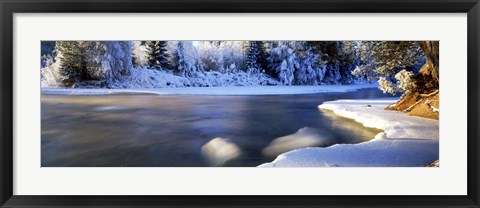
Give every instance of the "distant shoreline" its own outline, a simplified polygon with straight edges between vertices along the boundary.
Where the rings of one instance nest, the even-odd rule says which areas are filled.
[[[360,89],[373,88],[379,87],[377,83],[373,84],[349,85],[328,85],[306,86],[251,86],[207,87],[193,87],[171,88],[148,88],[126,89],[111,89],[101,88],[95,89],[73,88],[41,88],[41,95],[121,95],[144,94],[167,95],[288,95],[305,94],[328,93],[337,93],[355,91]]]

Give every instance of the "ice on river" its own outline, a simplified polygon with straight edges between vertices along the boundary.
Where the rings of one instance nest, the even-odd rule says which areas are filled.
[[[336,141],[332,133],[324,130],[306,127],[300,129],[296,132],[292,134],[285,136],[277,138],[270,143],[267,147],[263,149],[262,153],[267,156],[275,156],[281,153],[300,148],[316,146],[328,146],[334,144]]]
[[[387,98],[383,99],[341,100],[326,102],[318,106],[320,109],[333,111],[337,115],[353,119],[367,127],[378,128],[385,131],[380,133],[373,139],[369,141],[357,144],[337,144],[326,148],[316,147],[299,149],[287,152],[280,155],[272,162],[260,165],[260,167],[327,167],[331,166],[354,167],[369,167],[378,166],[401,167],[424,166],[439,159],[439,124],[438,120],[409,116],[401,112],[384,110],[385,107],[395,102],[397,98]]]

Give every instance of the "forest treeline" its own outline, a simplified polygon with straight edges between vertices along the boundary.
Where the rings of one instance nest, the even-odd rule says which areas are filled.
[[[397,90],[405,90],[405,80],[416,74],[426,61],[424,53],[416,42],[408,41],[42,41],[42,79],[46,79],[50,85],[56,85],[64,87],[83,86],[78,83],[84,83],[100,87],[111,87],[111,83],[120,80],[124,76],[130,76],[135,69],[147,69],[171,73],[176,76],[189,78],[214,71],[216,75],[240,73],[250,75],[260,75],[274,80],[265,84],[298,85],[347,84],[363,82],[379,81],[382,85],[391,87],[384,87],[384,91],[392,93]]]

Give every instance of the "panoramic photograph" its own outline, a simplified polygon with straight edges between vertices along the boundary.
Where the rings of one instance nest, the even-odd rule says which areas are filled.
[[[427,40],[417,41],[373,41],[351,40],[340,41],[262,40],[202,40],[180,41],[176,40],[88,41],[41,41],[40,73],[41,91],[41,167],[258,167],[263,168],[286,167],[440,167],[439,152],[439,41]]]

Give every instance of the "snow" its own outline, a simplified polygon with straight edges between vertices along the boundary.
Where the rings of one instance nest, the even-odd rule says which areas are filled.
[[[334,136],[330,132],[319,129],[306,127],[300,129],[296,132],[292,134],[274,139],[267,147],[262,150],[262,153],[267,156],[275,156],[284,152],[299,148],[313,146],[325,146],[333,144],[335,140]]]
[[[221,166],[228,161],[237,157],[241,154],[241,151],[239,147],[233,143],[231,143],[229,139],[223,138],[218,137],[211,140],[209,142],[202,146],[201,150],[202,154],[207,160],[210,165],[215,166]]]
[[[121,94],[147,94],[170,95],[272,95],[295,94],[333,93],[354,91],[359,89],[368,88],[375,88],[379,86],[375,84],[364,84],[362,85],[329,85],[307,86],[239,86],[217,87],[197,87],[165,88],[142,88],[120,89],[92,88],[93,89],[70,88],[42,88],[41,90],[42,94],[71,95],[98,95]]]
[[[375,138],[369,141],[357,144],[338,144],[328,147],[314,147],[299,149],[284,153],[278,156],[273,162],[263,164],[258,167],[370,167],[422,167],[433,162],[439,158],[439,124],[438,120],[409,116],[401,112],[384,110],[385,107],[396,101],[397,98],[384,98],[380,99],[348,100],[329,101],[318,106],[323,110],[331,110],[337,115],[353,119],[367,127],[382,129],[384,132],[379,133]]]
[[[117,80],[112,82],[112,88],[153,88],[176,87],[183,87],[190,84],[190,82],[187,78],[175,75],[171,72],[164,71],[146,68],[133,68],[129,76],[124,76]]]

